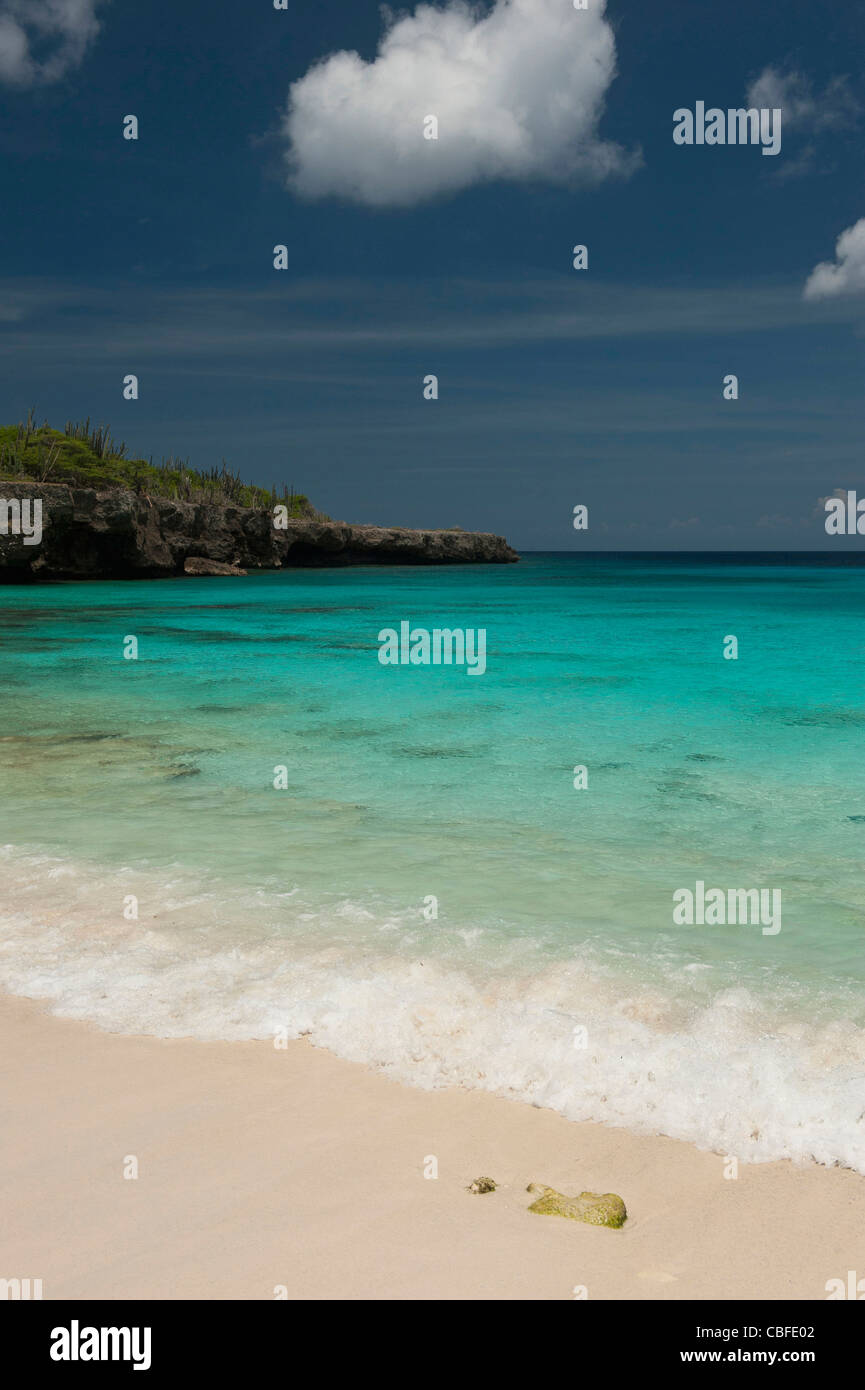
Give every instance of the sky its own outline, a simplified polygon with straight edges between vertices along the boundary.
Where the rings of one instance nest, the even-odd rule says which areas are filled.
[[[864,538],[826,535],[824,500],[844,488],[865,492],[862,385],[865,360],[865,182],[863,176],[865,9],[858,0],[686,0],[585,0],[523,0],[385,8],[358,0],[164,0],[0,0],[0,156],[5,199],[0,224],[0,423],[15,423],[32,407],[56,426],[71,418],[107,422],[133,456],[180,456],[205,469],[225,458],[251,482],[295,486],[332,517],[350,521],[496,531],[524,550],[858,550]],[[715,108],[781,109],[781,151],[770,156],[755,144],[675,144],[675,111]],[[126,375],[138,376],[139,399],[123,399]],[[574,531],[574,506],[588,507],[588,529]],[[574,270],[574,246],[588,247],[588,268]],[[724,399],[726,376],[738,377],[738,399]],[[126,116],[137,116],[138,139],[124,139]],[[427,376],[438,377],[438,399],[424,399]],[[285,246],[286,269],[274,269],[274,246]]]

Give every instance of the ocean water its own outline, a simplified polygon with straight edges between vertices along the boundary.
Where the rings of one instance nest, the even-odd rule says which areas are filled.
[[[116,1032],[232,1039],[309,1035],[313,1042],[418,1086],[461,1084],[637,1131],[663,1133],[746,1159],[807,1158],[865,1168],[865,568],[777,558],[532,555],[517,566],[305,570],[220,579],[58,585],[0,590],[0,987]],[[406,619],[415,626],[487,629],[487,670],[380,665],[377,633]],[[758,924],[676,925],[673,894],[700,881],[708,888],[781,890],[781,930],[771,935]],[[738,637],[738,661],[722,658],[726,636]],[[125,637],[138,638],[139,660],[123,659]],[[588,768],[588,787],[574,789],[574,766]]]

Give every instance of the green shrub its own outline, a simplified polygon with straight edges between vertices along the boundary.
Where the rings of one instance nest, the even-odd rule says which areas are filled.
[[[0,479],[56,483],[99,489],[122,487],[144,496],[173,498],[190,502],[210,502],[268,509],[278,503],[288,506],[289,515],[306,515],[311,509],[307,497],[284,485],[281,492],[245,483],[223,460],[221,467],[203,471],[190,468],[187,460],[170,457],[155,465],[152,460],[126,458],[126,444],[113,441],[108,426],[91,427],[90,422],[68,422],[62,432],[43,424],[37,427],[32,409],[25,421],[13,426],[0,426]]]

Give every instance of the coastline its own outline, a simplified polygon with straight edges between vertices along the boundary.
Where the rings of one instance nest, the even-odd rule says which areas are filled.
[[[0,538],[0,583],[28,583],[55,580],[96,580],[164,578],[187,576],[244,576],[248,571],[371,565],[406,565],[511,564],[520,558],[503,537],[486,532],[334,522],[307,503],[301,513],[292,513],[274,497],[272,506],[148,496],[117,485],[102,489],[65,484],[0,479]]]
[[[273,1299],[279,1285],[290,1299],[574,1300],[574,1286],[584,1286],[589,1299],[826,1299],[826,1282],[860,1268],[865,1208],[865,1178],[847,1169],[778,1162],[740,1166],[737,1180],[724,1179],[724,1159],[679,1141],[564,1119],[554,1113],[473,1090],[416,1090],[298,1040],[279,1051],[270,1043],[208,1042],[116,1035],[50,1015],[32,1001],[0,995],[4,1123],[0,1167],[7,1205],[0,1277],[43,1280],[43,1299]],[[629,1211],[624,1229],[615,1231],[528,1213],[530,1180],[575,1193],[584,1188],[620,1193]],[[482,1173],[501,1184],[495,1193],[471,1196],[464,1188]],[[129,1155],[138,1160],[138,1179],[123,1179]],[[438,1179],[423,1178],[429,1155],[438,1159]]]

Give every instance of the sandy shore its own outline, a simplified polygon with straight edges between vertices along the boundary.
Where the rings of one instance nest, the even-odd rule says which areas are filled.
[[[864,1267],[865,1178],[846,1170],[780,1164],[740,1166],[738,1180],[725,1180],[723,1159],[678,1142],[563,1120],[555,1114],[477,1092],[413,1090],[298,1041],[279,1051],[269,1043],[217,1044],[106,1035],[84,1024],[55,1019],[29,1001],[0,998],[2,1236],[0,1277],[42,1278],[44,1298],[271,1299],[279,1285],[294,1299],[566,1299],[581,1285],[591,1299],[773,1298],[825,1299],[825,1281]],[[621,1232],[528,1213],[530,1179],[570,1192],[586,1188],[620,1193],[630,1217]],[[482,1173],[502,1184],[493,1195],[469,1195],[465,1186]],[[137,1156],[139,1178],[123,1179],[124,1160]],[[424,1163],[431,1154],[438,1161],[438,1179],[424,1179]]]

